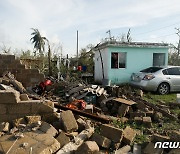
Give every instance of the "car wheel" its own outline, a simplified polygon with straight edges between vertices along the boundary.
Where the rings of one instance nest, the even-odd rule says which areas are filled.
[[[170,89],[169,84],[167,83],[161,83],[158,88],[158,93],[162,95],[167,94],[169,93]]]

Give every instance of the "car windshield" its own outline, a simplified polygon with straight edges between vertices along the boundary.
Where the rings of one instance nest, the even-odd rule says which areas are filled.
[[[151,67],[144,69],[139,72],[149,73],[153,73],[158,71],[163,68],[160,67]]]

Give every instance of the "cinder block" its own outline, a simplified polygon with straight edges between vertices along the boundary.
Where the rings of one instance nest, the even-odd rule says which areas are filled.
[[[0,114],[0,122],[13,122],[11,121],[25,116],[24,114],[23,114]]]
[[[17,104],[9,104],[7,107],[8,114],[26,114],[31,113],[31,108],[32,104],[30,103],[19,103]]]
[[[131,128],[128,126],[124,129],[123,134],[123,140],[122,141],[127,144],[130,145],[133,141],[136,135],[136,131]]]
[[[58,133],[56,129],[50,124],[45,122],[43,122],[40,127],[40,129],[41,131],[46,133],[47,134],[54,136]]]
[[[77,150],[76,152],[75,150],[75,154],[84,154],[82,153],[86,154],[89,154],[98,153],[99,149],[99,148],[96,142],[94,141],[87,141],[83,143]]]
[[[123,135],[123,130],[121,129],[116,128],[112,126],[105,124],[101,125],[101,127],[100,134],[108,138],[109,139],[110,139],[115,142],[119,142],[120,143],[122,139]]]
[[[95,132],[92,136],[92,140],[94,141],[100,146],[104,148],[110,149],[109,148],[111,144],[111,140],[107,138],[96,133]]]
[[[62,130],[56,139],[60,144],[62,148],[65,144],[66,144],[70,142],[70,138],[64,134],[66,133],[64,132]]]
[[[119,107],[118,112],[118,116],[120,117],[124,117],[129,110],[129,106],[125,104],[123,104]]]
[[[76,131],[78,129],[78,125],[74,116],[72,112],[73,111],[67,110],[69,111],[62,111],[61,116],[61,118],[65,131],[68,132]]]
[[[6,104],[0,104],[0,114],[6,114],[7,113]]]
[[[152,122],[151,117],[143,117],[143,124],[147,126],[148,127],[152,127]]]
[[[29,99],[28,95],[26,94],[21,94],[20,96],[20,100],[23,101],[28,101]]]
[[[20,93],[14,90],[0,90],[0,104],[7,104],[5,103],[10,104],[18,103],[20,100]]]
[[[31,103],[32,107],[31,113],[37,114],[36,113],[40,114],[47,113],[53,113],[54,109],[51,107],[42,103],[35,103],[37,102],[33,103],[32,104]]]
[[[0,59],[5,60],[6,59],[15,60],[15,56],[13,55],[9,55],[1,54],[0,57]]]
[[[60,119],[60,117],[58,113],[54,112],[55,113],[49,112],[51,113],[40,113],[41,116],[43,121],[45,121],[51,124],[52,124]]]

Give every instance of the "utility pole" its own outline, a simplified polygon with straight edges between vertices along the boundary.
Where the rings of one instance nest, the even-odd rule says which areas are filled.
[[[179,39],[179,40],[177,48],[177,60],[179,58],[180,52],[180,28],[174,28],[177,30],[176,34],[178,35]]]
[[[78,35],[78,29],[77,32],[77,67],[78,65],[78,38],[79,40]]]

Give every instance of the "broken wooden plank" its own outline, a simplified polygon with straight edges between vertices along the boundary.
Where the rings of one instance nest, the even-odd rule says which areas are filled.
[[[72,109],[71,108],[60,105],[58,103],[54,103],[54,107],[59,109],[66,110],[71,110],[74,114],[78,114],[89,118],[93,119],[97,121],[99,121],[103,123],[108,123],[112,120],[105,118],[92,114],[81,111],[80,110]]]
[[[121,98],[116,98],[112,100],[114,100],[114,101],[128,105],[132,105],[136,104],[136,102],[128,100]]]

